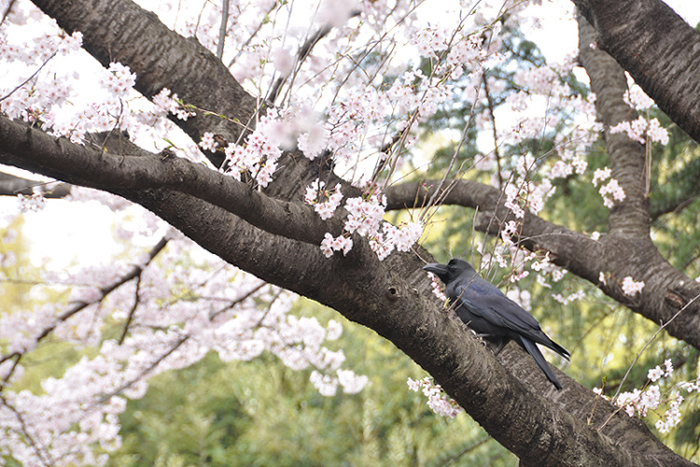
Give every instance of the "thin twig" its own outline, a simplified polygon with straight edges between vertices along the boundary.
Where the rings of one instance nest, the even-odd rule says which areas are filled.
[[[121,336],[118,342],[119,345],[122,345],[125,339],[128,332],[129,327],[133,319],[133,317],[138,306],[140,301],[141,272],[139,273],[136,279],[136,286],[135,297],[134,302],[130,310]]]
[[[503,183],[501,165],[500,156],[498,148],[498,137],[495,114],[494,113],[495,107],[490,92],[488,84],[487,72],[482,73],[482,79],[490,117],[491,117],[493,139],[494,143],[494,153],[496,161],[499,185],[499,189],[503,189]]]
[[[217,46],[217,57],[221,60],[223,56],[224,45],[226,36],[227,24],[229,13],[229,0],[223,0],[222,11],[222,16],[220,29],[219,34],[219,40]]]
[[[0,20],[0,27],[5,21],[10,13],[12,8],[16,2],[16,0],[10,0],[10,1],[1,19]]]
[[[32,75],[12,90],[6,95],[0,98],[0,102],[10,97],[14,93],[21,88],[30,81],[35,78],[38,74],[48,63],[52,58],[56,56],[57,52],[53,52],[43,63]]]
[[[54,465],[54,463],[50,460],[45,460],[41,450],[38,445],[29,432],[27,425],[21,413],[13,406],[9,403],[5,397],[0,394],[0,400],[4,406],[5,406],[15,415],[19,422],[23,433],[26,437],[30,445],[36,454],[42,464],[47,467]]]
[[[459,452],[441,461],[432,467],[443,467],[451,464],[457,460],[464,455],[472,451],[493,439],[492,437],[488,436],[469,445],[463,449]]]
[[[637,354],[634,360],[627,370],[625,374],[620,382],[617,390],[611,401],[612,405],[616,402],[624,383],[628,377],[632,369],[640,358],[642,354],[662,330],[666,327],[687,308],[700,297],[700,293],[690,300],[667,321],[662,325],[659,328],[650,339],[646,342],[644,346]],[[598,431],[602,430],[612,418],[616,414],[623,408],[619,407],[603,422],[601,426],[597,428]]]
[[[263,25],[267,23],[267,18],[272,11],[275,7],[277,3],[273,3],[272,7],[269,8],[265,15],[262,16],[263,19],[258,23],[258,25],[251,35],[244,43],[239,46],[239,50],[233,58],[228,65],[228,68],[232,67],[236,61],[245,50],[250,43],[256,36],[261,29]]]

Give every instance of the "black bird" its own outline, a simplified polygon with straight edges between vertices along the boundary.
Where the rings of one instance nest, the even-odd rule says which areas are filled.
[[[541,344],[551,349],[568,360],[570,356],[568,351],[550,339],[543,331],[534,317],[516,303],[508,298],[495,286],[478,275],[472,265],[462,259],[452,258],[447,265],[432,263],[423,267],[424,270],[434,273],[446,284],[446,295],[461,320],[482,337],[495,340],[512,339],[526,350],[557,389],[563,389],[561,384],[546,361],[536,344]]]

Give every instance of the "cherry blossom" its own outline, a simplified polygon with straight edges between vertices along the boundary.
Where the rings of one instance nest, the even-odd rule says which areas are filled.
[[[341,191],[341,185],[337,183],[332,193],[324,189],[326,183],[317,179],[311,186],[307,187],[305,197],[306,204],[314,205],[315,210],[323,220],[331,219],[343,198]]]
[[[132,72],[131,74],[129,67],[118,63],[110,63],[107,73],[101,78],[101,82],[108,92],[118,97],[125,97],[128,91],[132,88],[135,83],[136,77]]]
[[[342,235],[337,237],[333,237],[330,233],[326,233],[323,240],[321,244],[321,249],[325,256],[329,258],[332,256],[334,251],[342,251],[345,256],[351,249],[353,245],[353,242],[351,238]]]
[[[624,121],[610,128],[610,133],[626,133],[630,139],[634,140],[642,144],[646,144],[645,136],[649,138],[652,142],[658,142],[663,145],[668,144],[669,138],[667,130],[660,125],[659,121],[655,118],[648,120],[640,115],[635,121]]]
[[[442,285],[440,281],[436,275],[432,273],[428,272],[428,276],[430,277],[432,290],[434,295],[444,303],[447,302],[447,298],[442,290]]]
[[[438,415],[453,418],[457,416],[463,410],[455,401],[445,394],[440,386],[433,384],[428,377],[418,380],[414,380],[410,377],[407,382],[409,389],[416,392],[421,390],[428,399],[428,406]]]
[[[216,142],[214,138],[214,134],[210,132],[205,132],[203,135],[199,145],[202,149],[206,150],[213,151],[217,148],[218,144]]]
[[[642,281],[637,282],[633,280],[629,275],[623,279],[622,284],[622,289],[624,294],[629,296],[633,296],[639,293],[644,289],[645,283]]]
[[[588,162],[583,156],[603,127],[595,121],[594,94],[584,99],[561,79],[574,69],[574,59],[540,67],[517,67],[512,80],[517,89],[511,91],[489,71],[506,62],[501,33],[516,25],[526,4],[507,5],[507,14],[485,12],[445,18],[439,25],[426,23],[408,1],[321,2],[313,25],[288,27],[297,21],[286,2],[241,0],[231,9],[222,60],[242,86],[266,105],[251,122],[238,122],[249,130],[245,139],[218,146],[215,127],[204,131],[200,141],[188,141],[168,118],[184,121],[207,112],[164,87],[149,101],[133,90],[137,77],[128,66],[113,61],[106,69],[93,60],[84,66],[76,61],[83,41],[80,31],[69,35],[34,7],[13,8],[0,32],[0,70],[13,70],[0,84],[0,111],[12,119],[22,119],[81,145],[90,131],[128,131],[134,141],[149,150],[170,148],[177,156],[203,162],[202,151],[224,151],[226,173],[237,179],[252,179],[261,191],[275,180],[283,150],[297,150],[311,161],[335,164],[344,179],[329,186],[319,178],[306,188],[305,200],[324,221],[339,216],[343,232],[325,233],[319,248],[328,259],[338,252],[349,255],[355,242],[366,242],[381,261],[395,252],[409,252],[424,234],[423,217],[389,224],[382,190],[409,173],[404,153],[415,148],[420,125],[457,100],[474,103],[476,131],[495,133],[493,147],[481,149],[473,165],[505,192],[505,204],[516,217],[502,226],[501,241],[485,259],[514,270],[509,279],[516,282],[535,270],[546,288],[567,274],[544,257],[528,256],[515,244],[525,212],[538,214],[557,187],[556,178],[587,176]],[[139,245],[166,243],[160,251],[125,246],[130,260],[41,273],[37,292],[64,296],[64,300],[0,314],[0,377],[5,379],[0,404],[0,450],[26,465],[101,465],[121,443],[118,418],[129,399],[144,397],[151,377],[170,370],[188,367],[214,351],[222,361],[249,361],[268,353],[293,370],[309,372],[309,380],[323,396],[358,393],[371,382],[347,367],[343,350],[330,350],[325,343],[342,337],[342,325],[289,313],[296,295],[264,283],[197,249],[179,233],[115,195],[73,187],[70,202],[97,201],[123,216],[115,235]],[[220,3],[165,2],[149,4],[167,26],[215,51],[219,41]],[[38,393],[12,386],[29,369],[20,363],[33,351],[49,349],[53,338],[87,356],[75,359],[63,374],[44,380]],[[515,147],[556,127],[552,150],[545,155],[522,150],[514,163],[497,171],[496,147]],[[657,119],[640,118],[610,128],[611,133],[624,133],[636,141],[668,143],[668,134]],[[412,390],[422,390],[434,412],[453,418],[462,409],[427,379],[407,382]],[[625,411],[639,414],[658,409],[661,400],[657,385],[619,397]],[[625,199],[625,191],[607,168],[594,171],[593,182],[609,208]],[[485,83],[492,93],[506,94],[504,106],[510,114],[509,124],[496,128],[483,91]],[[677,396],[657,426],[660,432],[676,426],[682,397]],[[297,51],[316,30],[329,24],[333,29],[300,60]],[[635,86],[625,96],[629,104],[643,111],[653,103]],[[47,202],[39,193],[20,197],[21,210],[40,210]],[[645,285],[627,276],[622,283],[623,292],[634,297]],[[672,373],[671,362],[648,372],[652,383]],[[529,310],[529,294],[512,287],[508,295]],[[564,304],[583,298],[583,290],[554,298]],[[4,267],[18,262],[10,253],[1,253],[0,262]],[[359,192],[344,198],[341,189],[352,184]],[[445,302],[436,279],[432,278],[433,293]],[[266,102],[277,79],[281,83],[278,94]],[[29,36],[13,35],[13,28],[25,29]],[[539,116],[533,110],[544,103],[548,109]],[[698,390],[697,383],[688,383],[687,390]],[[92,92],[82,90],[87,81]]]

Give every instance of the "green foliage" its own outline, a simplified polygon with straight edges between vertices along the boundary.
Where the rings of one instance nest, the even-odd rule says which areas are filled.
[[[188,466],[226,466],[231,465],[274,466],[389,466],[440,465],[454,457],[450,465],[514,465],[514,458],[495,442],[488,442],[488,436],[464,413],[452,420],[434,415],[427,406],[423,395],[410,391],[406,383],[408,377],[421,378],[426,374],[391,344],[364,327],[343,320],[344,333],[337,345],[345,351],[349,367],[370,377],[370,385],[357,395],[339,393],[333,397],[322,397],[309,381],[310,371],[291,371],[275,357],[267,355],[250,362],[221,362],[214,353],[190,368],[166,373],[151,380],[146,396],[142,400],[130,401],[122,418],[123,447],[110,458],[109,465],[115,467],[143,465]],[[317,316],[320,320],[338,319],[337,313],[301,298],[295,307],[294,313]]]

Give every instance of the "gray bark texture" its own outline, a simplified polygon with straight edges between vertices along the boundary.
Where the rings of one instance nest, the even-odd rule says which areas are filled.
[[[511,343],[496,357],[433,297],[422,266],[433,257],[419,246],[409,253],[396,253],[380,263],[363,238],[353,237],[355,246],[348,256],[323,257],[319,245],[325,232],[340,233],[338,220],[323,221],[302,201],[304,187],[319,176],[343,184],[343,195],[354,196],[358,191],[336,177],[326,159],[311,161],[292,152],[284,154],[283,168],[271,186],[261,192],[208,168],[163,154],[153,154],[136,147],[118,133],[95,141],[99,144],[79,146],[0,116],[0,163],[16,166],[72,184],[87,186],[118,194],[153,211],[201,246],[243,270],[326,305],[387,338],[430,373],[441,386],[498,441],[522,459],[524,465],[553,466],[694,466],[659,442],[640,419],[631,418],[557,370],[565,389],[556,392],[522,350]],[[136,89],[149,99],[166,86],[186,102],[230,119],[202,115],[176,123],[197,142],[207,130],[232,143],[242,136],[240,121],[250,125],[260,108],[211,52],[169,30],[153,15],[127,0],[34,0],[35,4],[67,31],[82,31],[85,49],[104,65],[117,60],[137,74]],[[605,140],[614,173],[628,194],[624,202],[610,213],[610,233],[597,241],[531,215],[526,216],[521,240],[528,249],[549,251],[556,263],[599,286],[608,295],[657,323],[667,321],[700,292],[700,286],[670,266],[660,255],[649,238],[649,206],[640,184],[644,168],[644,149],[621,136],[605,133]],[[589,48],[591,28],[582,23],[582,61],[598,94],[600,118],[609,126],[631,116],[620,101],[625,86],[621,68],[602,51]],[[468,206],[501,220],[508,216],[498,189],[462,179],[448,193],[444,203]],[[690,305],[667,328],[671,334],[700,349],[698,306]],[[405,183],[388,190],[390,209],[410,208],[431,192],[418,184]],[[614,280],[598,284],[600,271],[620,280],[628,275],[647,283],[642,294],[630,302]],[[578,2],[597,28],[606,26],[597,13],[618,2]],[[644,54],[628,36],[622,36],[618,45],[606,49],[627,68],[618,55]],[[657,91],[666,96],[666,77],[649,71],[647,91],[655,100]],[[679,55],[674,70],[700,61]],[[627,10],[616,16],[619,24],[627,21]],[[223,160],[213,153],[209,159],[218,166]],[[648,17],[647,26],[655,30],[655,17]],[[656,34],[676,34],[664,26]],[[653,5],[662,2],[639,0],[638,4]]]

